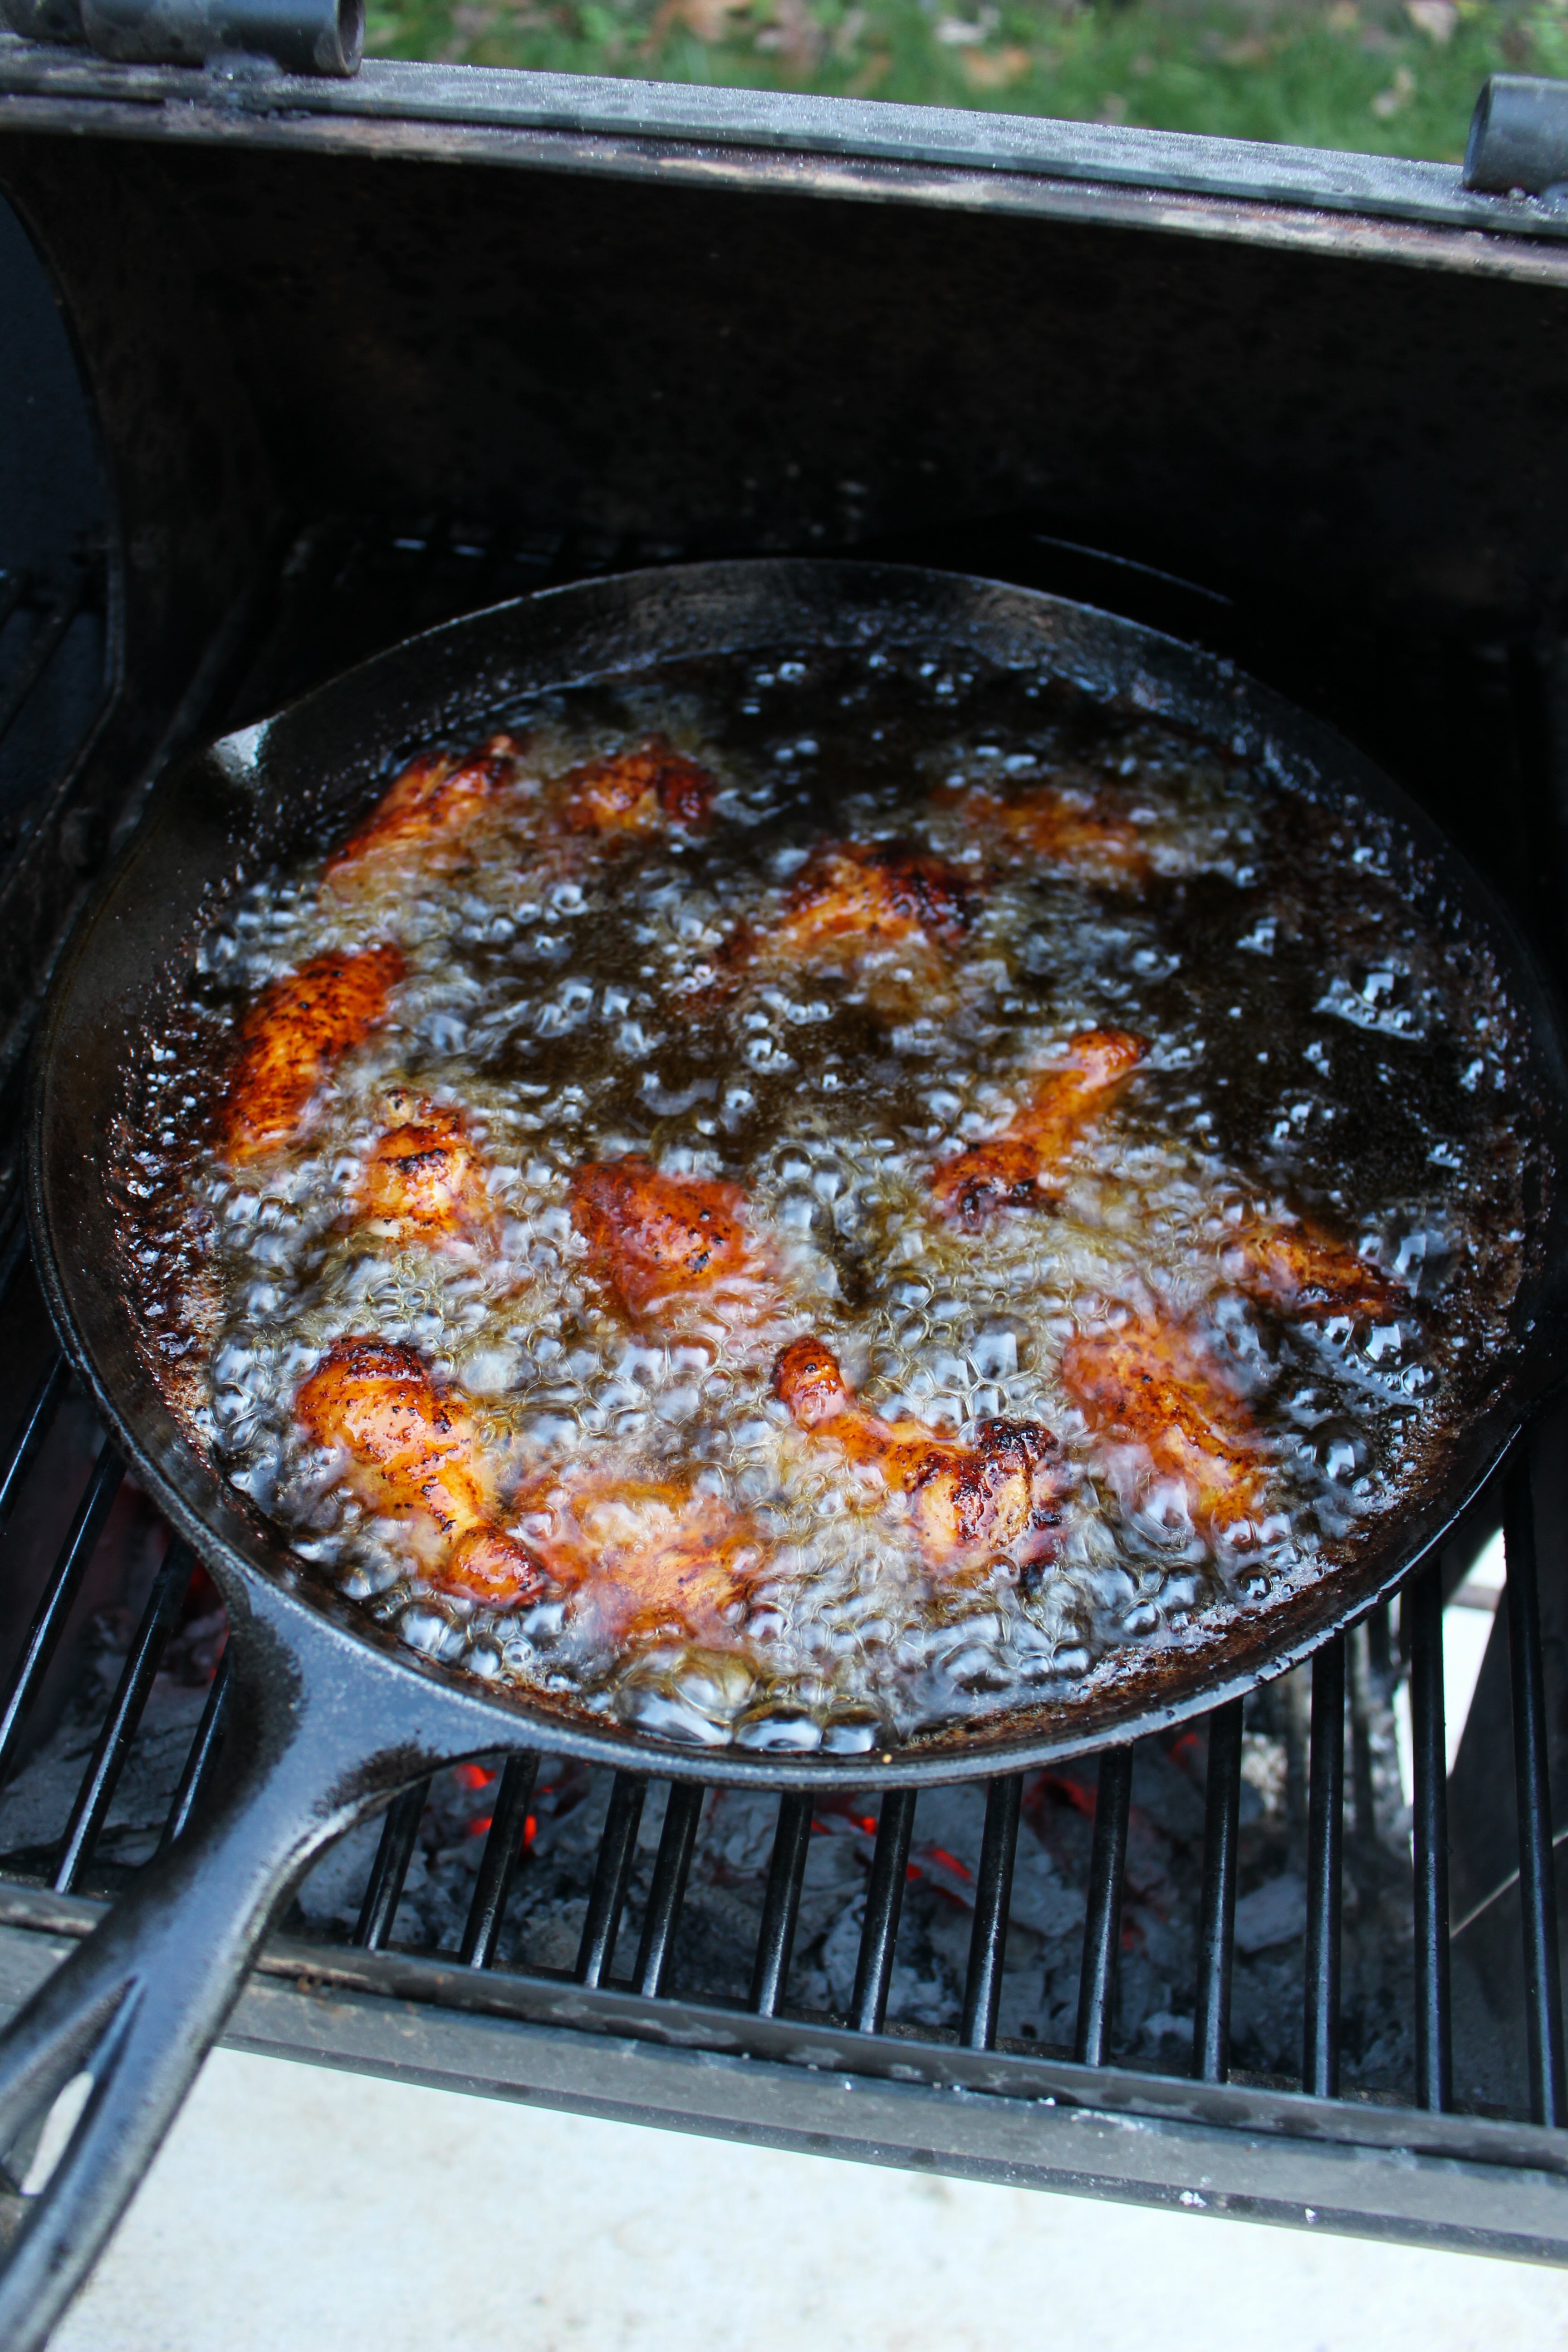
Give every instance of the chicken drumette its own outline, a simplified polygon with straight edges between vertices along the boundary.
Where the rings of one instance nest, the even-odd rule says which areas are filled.
[[[354,953],[321,955],[265,988],[239,1024],[237,1048],[218,1111],[218,1150],[231,1163],[246,1162],[282,1145],[293,1137],[312,1095],[342,1057],[363,1042],[385,1020],[390,995],[405,973],[403,952],[390,943]]]
[[[366,1164],[356,1203],[362,1216],[389,1229],[400,1239],[433,1240],[472,1231],[489,1212],[482,1161],[456,1111],[429,1103],[404,1089],[395,1089],[386,1098],[386,1114],[392,1122],[378,1138]]]
[[[1148,849],[1138,830],[1098,779],[1078,783],[1048,783],[1028,786],[1005,799],[979,787],[934,794],[937,805],[956,806],[965,821],[1006,861],[1045,865],[1085,881],[1127,888],[1142,884],[1152,868]]]
[[[1105,1114],[1148,1048],[1141,1039],[1117,1031],[1089,1031],[1071,1039],[1063,1066],[1042,1074],[1034,1085],[1029,1100],[997,1136],[966,1149],[937,1166],[930,1180],[936,1204],[952,1222],[973,1226],[993,1211],[1014,1207],[1037,1207],[1061,1189],[1067,1160],[1095,1120]]]
[[[1048,1433],[1035,1424],[992,1418],[978,1424],[972,1444],[940,1435],[912,1418],[888,1423],[860,1404],[847,1387],[833,1352],[819,1339],[812,1336],[795,1341],[780,1354],[773,1370],[773,1389],[797,1425],[901,1498],[928,1566],[956,1572],[1005,1552],[1020,1566],[1046,1559],[1057,1548],[1063,1483],[1057,1446]]]
[[[693,1298],[715,1304],[731,1315],[760,1312],[771,1296],[768,1264],[744,1221],[744,1195],[739,1186],[721,1180],[659,1171],[642,1157],[632,1155],[614,1161],[584,1163],[573,1174],[570,1192],[574,1224],[588,1244],[590,1267],[625,1309],[637,1316],[657,1313]]]
[[[502,1608],[531,1601],[546,1588],[541,1560],[499,1526],[495,1483],[468,1410],[454,1393],[437,1388],[419,1355],[410,1348],[366,1337],[339,1340],[298,1391],[295,1409],[299,1422],[318,1443],[347,1453],[353,1487],[374,1511],[409,1526],[423,1572],[435,1587]]]
[[[555,822],[570,834],[633,836],[655,835],[673,826],[694,833],[707,828],[718,786],[713,775],[656,734],[634,750],[584,764],[568,772],[551,787],[545,798]]]
[[[340,888],[359,880],[389,853],[413,849],[427,855],[457,842],[476,814],[520,780],[521,748],[511,736],[500,732],[465,756],[444,751],[422,753],[404,768],[373,812],[328,860],[325,877]]]
[[[1342,1316],[1363,1318],[1388,1316],[1409,1299],[1403,1285],[1303,1218],[1288,1223],[1249,1217],[1226,1235],[1219,1251],[1219,1269],[1226,1282],[1253,1298],[1285,1314],[1307,1319],[1323,1319]]]
[[[1150,1315],[1081,1334],[1069,1342],[1062,1360],[1063,1383],[1097,1440],[1124,1453],[1120,1482],[1130,1501],[1157,1503],[1161,1487],[1179,1489],[1193,1524],[1204,1532],[1238,1531],[1255,1521],[1264,1504],[1268,1479],[1254,1418],[1201,1338],[1187,1327]]]
[[[701,1001],[723,995],[746,979],[782,971],[843,972],[861,982],[872,1010],[890,1017],[950,1002],[953,984],[952,956],[973,926],[980,892],[980,882],[937,857],[902,844],[827,842],[815,849],[786,891],[779,917],[765,926],[744,925],[733,934],[720,955],[718,977]]]
[[[614,1644],[631,1638],[685,1637],[709,1647],[735,1647],[757,1579],[766,1565],[767,1549],[752,1522],[719,1499],[694,1491],[689,1480],[599,1475],[546,1476],[517,1498],[517,1519],[557,1590],[572,1598],[573,1614],[602,1640]]]

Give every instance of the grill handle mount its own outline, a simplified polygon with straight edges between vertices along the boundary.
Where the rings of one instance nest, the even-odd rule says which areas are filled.
[[[27,40],[89,47],[110,61],[234,68],[247,59],[264,60],[300,76],[347,78],[357,72],[363,48],[364,0],[0,0],[0,21]]]
[[[1568,205],[1568,81],[1531,76],[1492,75],[1482,87],[1472,118],[1464,165],[1464,184],[1479,193],[1507,195],[1515,192]],[[58,0],[35,0],[35,5],[58,5]]]
[[[205,2055],[222,2032],[262,1941],[314,1856],[397,1790],[462,1754],[498,1753],[495,1715],[436,1685],[410,1698],[406,1676],[387,1663],[345,1703],[340,1675],[328,1676],[330,1632],[266,1591],[252,1597],[222,1580],[236,1629],[225,1744],[213,1787],[185,1832],[143,1870],[104,1920],[43,1984],[0,2039],[0,2158],[13,2184],[51,2107],[85,2075],[90,2081],[76,2123],[0,2267],[0,2341],[9,2352],[38,2352],[100,2254],[156,2154]]]

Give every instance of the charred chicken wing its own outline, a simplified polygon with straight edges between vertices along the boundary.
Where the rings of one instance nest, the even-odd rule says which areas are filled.
[[[596,1477],[551,1480],[519,1497],[519,1522],[557,1588],[573,1596],[574,1614],[590,1619],[598,1637],[614,1644],[634,1636],[684,1636],[710,1646],[733,1646],[754,1583],[766,1560],[765,1549],[751,1522],[719,1499],[693,1492],[689,1481]]]
[[[546,1582],[538,1559],[498,1526],[494,1486],[470,1419],[460,1401],[437,1387],[416,1350],[370,1337],[339,1340],[299,1391],[295,1410],[300,1423],[320,1444],[343,1448],[353,1465],[353,1483],[372,1509],[411,1525],[425,1574],[438,1588],[504,1608],[536,1598]]]
[[[475,814],[519,777],[520,747],[510,736],[498,733],[477,750],[461,757],[447,751],[421,753],[402,771],[374,810],[327,862],[326,877],[339,887],[355,880],[369,861],[390,850],[416,849],[426,853],[458,838]]]
[[[384,1019],[391,992],[403,976],[405,962],[396,945],[382,945],[357,953],[321,955],[266,987],[239,1025],[238,1045],[218,1114],[220,1150],[231,1163],[249,1160],[289,1140],[311,1096],[342,1055],[363,1043]]]
[[[392,1227],[401,1237],[431,1239],[468,1230],[483,1217],[488,1207],[482,1162],[456,1115],[399,1088],[388,1097],[387,1109],[395,1122],[377,1139],[365,1170],[358,1203],[363,1217]]]
[[[639,1316],[695,1294],[754,1293],[766,1271],[743,1221],[744,1196],[740,1187],[721,1180],[659,1171],[635,1154],[615,1161],[584,1164],[574,1172],[570,1192],[574,1224],[588,1244],[592,1268],[628,1312]]]
[[[1041,1075],[1027,1103],[999,1135],[958,1153],[934,1169],[930,1181],[938,1208],[953,1222],[973,1226],[995,1209],[1037,1206],[1062,1185],[1064,1165],[1092,1123],[1108,1111],[1123,1085],[1148,1050],[1142,1040],[1117,1031],[1090,1031],[1071,1039],[1064,1066]]]
[[[796,1339],[779,1355],[773,1386],[798,1426],[839,1451],[846,1460],[879,1476],[889,1491],[903,1497],[922,1553],[934,1569],[962,1570],[1005,1550],[1022,1564],[1047,1559],[1057,1546],[1061,1481],[1056,1442],[1037,1425],[994,1419],[980,1423],[972,1445],[938,1435],[912,1418],[888,1423],[861,1406],[847,1387],[833,1353],[818,1338]]]
[[[1250,1521],[1261,1507],[1267,1482],[1252,1416],[1197,1336],[1177,1325],[1146,1317],[1080,1335],[1068,1344],[1061,1362],[1064,1385],[1097,1438],[1142,1457],[1133,1479],[1138,1501],[1152,1487],[1173,1484],[1183,1491],[1193,1524],[1204,1530],[1223,1530]]]
[[[663,737],[654,735],[639,748],[584,765],[570,772],[552,789],[550,798],[556,819],[569,834],[641,835],[655,834],[673,825],[694,833],[707,827],[717,786],[716,780],[696,762],[674,750]]]
[[[1315,1320],[1340,1316],[1373,1318],[1395,1312],[1407,1297],[1403,1286],[1304,1219],[1289,1224],[1250,1219],[1225,1242],[1220,1252],[1220,1270],[1226,1280],[1250,1297],[1286,1314]]]

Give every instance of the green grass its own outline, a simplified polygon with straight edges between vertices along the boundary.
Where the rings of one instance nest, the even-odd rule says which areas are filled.
[[[1477,89],[1493,69],[1568,74],[1568,0],[370,0],[368,49],[377,55],[976,107],[1447,160],[1459,159]]]

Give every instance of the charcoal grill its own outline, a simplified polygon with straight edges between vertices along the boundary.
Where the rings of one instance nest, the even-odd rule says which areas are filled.
[[[905,110],[384,66],[328,88],[265,68],[117,68],[0,42],[0,284],[23,370],[0,585],[0,1105],[5,1116],[0,1590],[0,1998],[16,2009],[156,1843],[181,1833],[223,1740],[225,1678],[200,1579],[142,1507],[65,1376],[26,1254],[14,1182],[19,1078],[42,986],[79,900],[166,761],[422,625],[543,584],[687,556],[855,550],[1058,588],[1209,644],[1343,728],[1411,790],[1499,887],[1561,977],[1568,810],[1568,651],[1563,634],[1568,216],[1546,201],[1471,194],[1442,168]],[[1554,1851],[1568,1813],[1568,1562],[1563,1415],[1540,1423],[1465,1534],[1309,1671],[1211,1717],[1199,1739],[990,1786],[947,1844],[905,1791],[826,1816],[790,1792],[742,1839],[702,1790],[510,1761],[464,1806],[449,1779],[395,1799],[370,1846],[330,1855],[268,1948],[229,2032],[237,2045],[694,2130],[979,2177],[1556,2261],[1568,2260],[1568,2124]],[[1444,1606],[1500,1522],[1509,1577],[1453,1777],[1444,1769]],[[1045,1845],[1057,1925],[1020,1935],[1016,1890]],[[1289,1876],[1302,1916],[1272,1943],[1247,1904]],[[1412,1802],[1402,1811],[1387,1753],[1398,1693],[1408,1701]],[[413,1886],[455,1840],[467,1858],[437,1904]],[[817,1922],[827,1854],[847,1894],[826,1945]],[[1150,1895],[1149,1823],[1184,1858]],[[1021,2015],[1018,1982],[1050,1965],[1057,1994]],[[900,1954],[942,1951],[928,1998]],[[33,2151],[9,2152],[12,2227]]]

